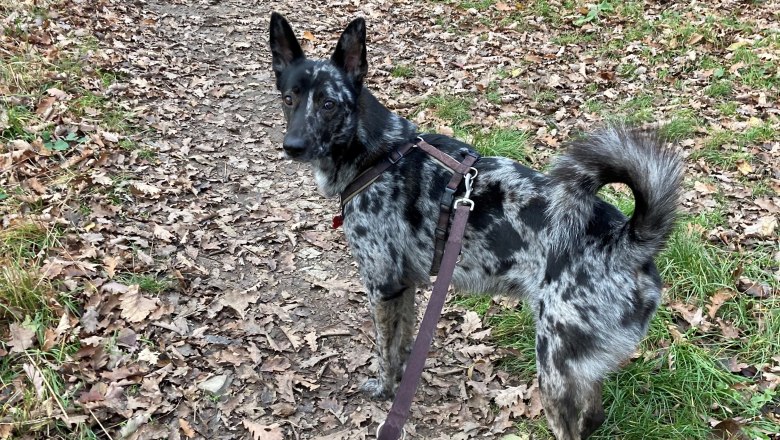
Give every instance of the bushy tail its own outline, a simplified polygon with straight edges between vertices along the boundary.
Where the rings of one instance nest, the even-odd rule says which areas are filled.
[[[666,243],[674,223],[683,168],[681,161],[676,153],[664,147],[656,132],[635,130],[619,126],[611,126],[572,143],[567,153],[558,159],[549,175],[554,180],[554,188],[547,214],[555,228],[556,240],[568,247],[599,222],[592,217],[599,215],[596,199],[596,192],[606,183],[624,183],[631,188],[635,201],[635,210],[627,224],[609,231],[618,246],[628,246],[628,254],[637,259],[645,260],[657,254]]]

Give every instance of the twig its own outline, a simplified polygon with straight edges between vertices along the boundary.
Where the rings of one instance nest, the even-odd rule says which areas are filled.
[[[90,414],[94,419],[100,427],[101,429],[105,434],[109,440],[114,440],[111,436],[107,431],[100,421],[95,415],[91,408],[86,408],[89,410]]]
[[[60,401],[57,395],[54,391],[46,377],[37,365],[30,355],[26,350],[25,353],[28,358],[33,366],[38,372],[40,374],[44,384],[58,405],[64,417],[66,422],[70,422],[68,415],[64,407]]]

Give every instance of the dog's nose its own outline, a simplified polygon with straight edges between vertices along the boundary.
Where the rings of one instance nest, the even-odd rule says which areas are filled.
[[[306,144],[303,138],[297,137],[292,137],[286,136],[283,142],[283,148],[287,154],[291,157],[296,157],[302,154],[305,150]]]

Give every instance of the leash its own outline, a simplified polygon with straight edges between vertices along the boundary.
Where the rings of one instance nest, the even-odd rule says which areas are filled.
[[[447,293],[462,246],[465,229],[470,211],[474,209],[474,203],[470,198],[474,179],[477,174],[477,169],[470,167],[478,158],[469,154],[460,165],[464,165],[468,168],[464,174],[459,174],[465,181],[466,193],[454,202],[455,214],[444,249],[438,276],[434,284],[433,290],[405,369],[402,379],[387,417],[377,430],[377,440],[397,440],[406,434],[403,428],[408,418],[413,398],[417,389],[439,318],[445,302]]]

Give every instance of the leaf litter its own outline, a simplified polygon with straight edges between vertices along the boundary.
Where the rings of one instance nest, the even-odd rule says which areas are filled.
[[[306,53],[326,58],[344,24],[357,14],[369,19],[370,86],[382,101],[404,115],[443,91],[476,99],[467,122],[483,130],[500,127],[531,131],[540,145],[533,163],[541,166],[571,133],[588,127],[599,118],[576,105],[588,84],[598,84],[606,101],[635,94],[634,86],[616,76],[617,61],[582,56],[577,45],[559,45],[549,40],[549,24],[540,18],[490,29],[475,18],[498,19],[523,5],[502,1],[483,11],[447,3],[379,2],[290,3],[155,1],[134,4],[104,0],[87,4],[68,2],[68,26],[88,28],[102,36],[93,57],[117,77],[104,94],[128,107],[149,131],[130,136],[62,117],[73,95],[52,87],[34,110],[56,126],[56,138],[48,149],[43,139],[13,141],[0,152],[0,170],[15,170],[3,176],[3,184],[18,183],[30,190],[18,198],[28,206],[43,200],[60,202],[40,219],[65,226],[65,254],[47,259],[43,274],[81,296],[85,308],[78,317],[65,312],[58,328],[48,330],[52,344],[75,336],[82,343],[62,372],[78,390],[77,409],[101,422],[113,436],[136,438],[368,439],[390,405],[365,399],[357,389],[375,370],[371,326],[357,274],[340,231],[331,230],[329,220],[338,204],[317,195],[308,168],[283,160],[279,148],[283,128],[266,47],[267,18],[272,9],[285,13],[301,31]],[[508,434],[518,419],[542,417],[537,381],[526,383],[496,368],[501,357],[478,314],[448,305],[406,431],[415,438],[467,438]],[[716,194],[729,196],[731,245],[777,244],[777,192],[752,201],[740,179],[765,175],[778,188],[777,141],[763,144],[760,163],[737,162],[733,169],[715,169],[700,160],[693,163],[694,184],[683,200],[687,211],[709,210]],[[714,294],[705,308],[676,302],[670,305],[687,327],[706,332],[716,325],[726,338],[739,338],[739,330],[716,313],[737,292],[727,289]],[[178,282],[158,293],[145,292],[139,284],[116,279],[122,272],[168,275]],[[13,353],[39,344],[31,330],[12,323],[4,340]],[[778,115],[774,98],[747,96],[742,109],[749,114]],[[741,278],[736,291],[759,298],[778,296],[773,287]],[[448,133],[454,129],[434,111],[422,110],[414,121]],[[72,169],[76,177],[65,186],[45,180],[51,169]],[[40,374],[30,363],[23,368],[37,393],[43,385]],[[389,73],[399,64],[415,66],[412,78],[397,78]],[[66,31],[52,29],[33,34],[48,45]],[[769,386],[778,386],[776,370],[761,370]],[[497,102],[484,97],[496,82],[501,97]],[[111,198],[87,191],[92,185],[110,189]],[[121,141],[139,143],[143,148],[117,149]],[[558,95],[552,104],[539,96],[541,91]],[[716,241],[726,231],[701,231]],[[587,7],[581,25],[592,28]],[[79,204],[62,194],[80,194]],[[732,431],[725,421],[715,430]],[[5,228],[19,215],[3,219]],[[690,149],[703,148],[693,138]],[[713,127],[730,123],[713,119]]]

